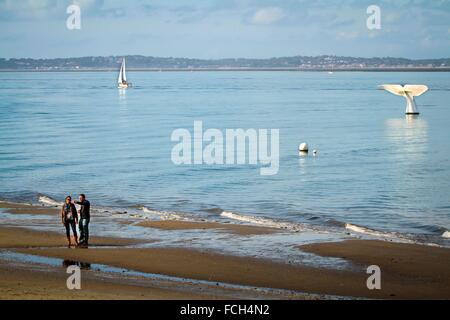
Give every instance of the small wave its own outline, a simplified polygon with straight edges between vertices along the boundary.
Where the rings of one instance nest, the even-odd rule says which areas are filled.
[[[392,235],[390,234],[374,230],[348,223],[345,224],[345,229],[349,230],[354,232],[367,234],[372,236],[381,237],[392,237]]]
[[[303,231],[312,228],[308,228],[302,224],[279,221],[276,221],[271,219],[260,217],[246,215],[242,215],[231,212],[223,211],[220,215],[225,218],[238,221],[259,225],[267,227],[281,229],[285,229],[293,231]]]
[[[418,234],[408,234],[392,232],[386,232],[378,231],[355,225],[346,223],[345,228],[354,232],[368,235],[377,237],[378,238],[390,239],[394,241],[406,242],[407,243],[418,243],[431,246],[436,246],[436,235]],[[443,238],[450,238],[450,231],[445,231],[442,235]]]
[[[52,206],[59,206],[63,204],[62,202],[59,202],[46,196],[40,196],[39,198],[39,202],[45,205]]]
[[[161,220],[187,220],[187,218],[180,215],[176,213],[170,212],[160,211],[149,209],[144,206],[140,208],[146,215],[150,215],[151,217],[155,217],[160,219]],[[149,218],[145,216],[144,216],[143,218]]]
[[[385,238],[402,238],[401,236],[393,233],[378,231],[371,229],[351,224],[350,223],[346,223],[345,225],[345,229],[358,233],[360,233],[378,237]]]

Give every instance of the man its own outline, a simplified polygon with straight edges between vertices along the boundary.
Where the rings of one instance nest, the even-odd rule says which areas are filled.
[[[80,205],[80,209],[79,211],[80,217],[79,221],[80,239],[80,246],[87,247],[88,247],[89,239],[89,234],[90,212],[90,203],[86,198],[85,194],[80,194],[79,197],[79,201],[74,201],[75,204]]]
[[[72,247],[71,246],[71,242],[70,229],[72,229],[76,245],[78,246],[78,240],[77,236],[76,225],[78,222],[78,215],[75,207],[70,196],[67,196],[64,203],[62,208],[61,213],[62,224],[65,226],[66,230],[66,234],[68,242],[68,248]]]

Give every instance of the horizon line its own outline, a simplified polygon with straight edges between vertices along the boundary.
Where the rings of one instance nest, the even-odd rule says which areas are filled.
[[[431,60],[441,60],[450,59],[450,57],[432,58],[411,58],[396,56],[379,56],[365,57],[361,56],[339,55],[326,54],[314,55],[295,55],[275,56],[264,58],[238,57],[207,58],[179,57],[181,56],[158,56],[139,54],[132,54],[120,55],[114,54],[116,55],[96,55],[74,56],[63,57],[45,58],[21,57],[9,57],[11,58],[0,57],[0,59],[8,60],[15,59],[47,60],[66,59],[77,59],[97,57],[103,58],[112,57],[116,58],[123,57],[137,57],[137,56],[149,58],[159,58],[166,59],[171,58],[176,59],[199,60],[209,61],[232,60],[267,60],[285,58],[303,57],[306,58],[331,57],[345,58],[366,59],[403,59],[412,61]]]

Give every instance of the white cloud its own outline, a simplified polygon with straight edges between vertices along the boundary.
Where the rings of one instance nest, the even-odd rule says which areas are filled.
[[[282,19],[285,15],[282,8],[277,7],[266,7],[268,8],[263,8],[258,10],[253,16],[251,21],[255,24],[270,24],[278,21]]]

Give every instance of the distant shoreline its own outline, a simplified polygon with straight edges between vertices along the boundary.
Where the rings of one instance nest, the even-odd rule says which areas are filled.
[[[160,57],[136,55],[126,55],[124,56],[93,56],[65,58],[38,59],[28,58],[0,58],[0,71],[13,71],[62,72],[70,71],[77,72],[83,71],[92,72],[117,72],[124,58],[126,59],[128,70],[133,71],[157,72],[161,71],[173,72],[236,71],[278,71],[327,72],[415,72],[419,71],[432,72],[450,72],[450,58],[428,59],[413,59],[389,57],[375,57],[371,58],[336,56],[331,55],[276,57],[262,59],[244,58],[200,59],[192,58]]]
[[[278,72],[354,72],[450,72],[450,67],[436,68],[422,68],[418,67],[416,68],[346,68],[332,69],[310,68],[128,68],[128,71],[133,72],[245,72],[252,71],[250,72],[260,71],[271,72],[269,71]],[[91,69],[87,68],[81,69],[57,69],[59,70],[51,69],[0,69],[0,72],[16,72],[20,73],[31,72],[50,72],[54,73],[71,72],[117,72],[117,68],[95,68]]]

